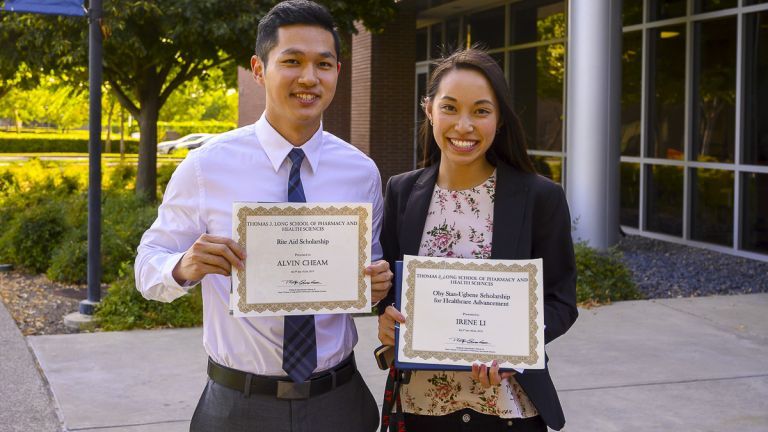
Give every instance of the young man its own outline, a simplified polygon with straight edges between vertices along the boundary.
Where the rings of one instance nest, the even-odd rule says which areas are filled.
[[[308,202],[371,202],[373,206],[373,259],[379,259],[382,254],[378,240],[382,215],[381,182],[375,163],[353,146],[322,130],[321,117],[334,96],[339,70],[339,40],[328,10],[310,1],[293,0],[277,4],[259,23],[256,52],[251,61],[254,79],[266,89],[266,112],[255,124],[226,133],[188,155],[175,171],[158,212],[158,218],[142,239],[135,264],[137,287],[146,298],[168,302],[185,294],[188,288],[201,280],[204,305],[204,346],[209,356],[209,379],[191,422],[192,431],[226,431],[255,430],[276,431],[375,430],[378,424],[377,408],[373,397],[357,371],[352,353],[358,335],[350,314],[285,317],[235,318],[229,315],[230,274],[233,267],[242,268],[246,257],[243,249],[231,239],[232,201],[272,202],[293,201],[299,188]],[[387,295],[392,275],[385,260],[378,260],[365,270],[371,279],[374,303]],[[293,337],[299,327],[304,337],[299,350]]]

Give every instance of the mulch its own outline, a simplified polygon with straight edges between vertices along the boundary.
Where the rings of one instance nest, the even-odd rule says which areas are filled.
[[[35,335],[60,334],[77,333],[78,331],[67,328],[64,324],[63,318],[67,314],[78,311],[80,300],[87,298],[87,290],[86,285],[71,285],[51,281],[44,275],[31,275],[16,271],[0,272],[0,297],[24,336]]]

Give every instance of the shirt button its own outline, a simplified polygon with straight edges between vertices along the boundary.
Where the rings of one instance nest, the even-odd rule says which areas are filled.
[[[513,427],[513,422],[512,420],[508,420],[507,423],[507,425],[511,427],[512,425]]]
[[[470,414],[465,413],[462,417],[462,421],[465,423],[469,423],[471,419]]]

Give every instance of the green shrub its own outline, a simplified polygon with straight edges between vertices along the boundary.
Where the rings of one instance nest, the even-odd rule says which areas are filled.
[[[25,162],[0,167],[0,199],[26,199],[37,197],[41,194],[67,194],[87,190],[87,167],[81,167],[71,164],[62,165],[55,162],[46,162],[34,157]]]
[[[88,253],[87,232],[83,230],[70,229],[64,237],[61,242],[54,250],[46,274],[50,280],[71,283],[82,284],[87,282],[87,261]]]
[[[135,164],[119,163],[111,169],[106,177],[107,181],[105,186],[111,189],[133,189],[135,186],[135,180],[137,172],[137,168]]]
[[[7,260],[21,267],[36,273],[45,271],[49,267],[53,249],[60,241],[66,231],[65,220],[65,206],[58,200],[51,201],[30,207],[16,213],[4,229],[0,237],[0,258]]]
[[[132,261],[142,234],[151,224],[156,216],[156,209],[154,205],[143,202],[130,191],[108,191],[103,194],[102,205],[102,237],[101,248],[102,282],[110,282],[118,279],[121,262]],[[72,228],[54,251],[47,273],[49,279],[71,283],[85,283],[87,272],[87,213],[83,212],[77,215],[77,220],[70,223]]]
[[[88,139],[79,137],[70,137],[66,135],[54,135],[28,134],[2,133],[0,136],[0,153],[88,153]],[[126,153],[138,153],[138,140],[130,139],[132,140],[125,140],[125,145]],[[113,141],[112,149],[112,153],[119,153],[119,145],[115,146]],[[105,149],[105,141],[102,140],[102,153]]]
[[[133,271],[131,263],[124,263],[121,267],[121,277],[110,286],[107,294],[102,301],[96,308],[95,313],[96,322],[103,329],[109,331],[115,331],[135,329],[147,329],[161,327],[185,327],[198,326],[202,324],[202,299],[199,285],[192,289],[189,294],[175,300],[171,303],[166,303],[144,299],[135,287]]]
[[[621,260],[621,254],[618,250],[611,248],[606,252],[602,252],[590,247],[584,242],[577,242],[574,247],[576,256],[576,263],[578,275],[577,282],[577,303],[609,303],[614,301],[638,299],[642,298],[633,281],[631,272]]]

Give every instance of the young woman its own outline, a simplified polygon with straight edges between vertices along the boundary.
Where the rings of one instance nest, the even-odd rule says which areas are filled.
[[[527,154],[521,125],[513,110],[509,91],[502,71],[494,60],[480,49],[466,49],[454,53],[437,64],[431,76],[423,106],[427,119],[422,126],[425,149],[422,169],[392,177],[386,187],[384,220],[381,236],[384,256],[392,266],[405,255],[490,259],[519,259],[544,258],[544,302],[545,344],[565,333],[577,318],[575,285],[576,277],[569,210],[561,187],[536,173]],[[566,422],[548,370],[526,370],[521,374],[499,373],[497,362],[489,366],[476,364],[471,371],[417,371],[412,373],[409,383],[401,386],[399,395],[407,431],[546,431],[548,427],[559,430]],[[394,322],[404,322],[404,316],[393,306],[394,294],[393,289],[380,304],[379,337],[383,344],[394,344]]]

